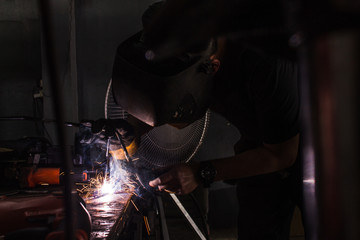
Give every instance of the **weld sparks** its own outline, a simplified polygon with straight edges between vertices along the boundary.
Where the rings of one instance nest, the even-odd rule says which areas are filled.
[[[83,199],[87,199],[98,198],[106,196],[106,198],[110,201],[113,194],[119,193],[123,193],[127,192],[129,193],[133,193],[136,186],[136,182],[131,179],[131,174],[124,170],[122,166],[122,161],[116,160],[111,160],[109,164],[109,171],[100,171],[96,172],[95,177],[90,179],[89,183],[79,183],[77,191],[79,192]]]

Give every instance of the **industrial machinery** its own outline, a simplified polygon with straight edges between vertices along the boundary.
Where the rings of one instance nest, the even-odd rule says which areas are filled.
[[[63,177],[61,166],[61,160],[58,147],[52,146],[45,138],[24,138],[19,140],[5,141],[1,142],[0,161],[1,170],[0,199],[0,206],[1,220],[0,235],[5,239],[57,239],[64,235],[64,204]],[[91,219],[84,200],[76,193],[74,204],[74,212],[76,235],[77,239],[89,239],[91,228]],[[85,183],[89,180],[90,174],[79,165],[74,170],[74,174],[76,181]]]
[[[0,206],[3,223],[0,228],[0,236],[5,239],[66,239],[73,235],[77,239],[171,239],[176,239],[170,235],[178,233],[170,228],[188,224],[188,231],[194,234],[192,238],[206,239],[207,229],[195,199],[190,197],[190,201],[195,211],[187,209],[181,198],[173,194],[161,193],[149,188],[148,181],[156,176],[156,170],[182,162],[188,162],[196,158],[196,154],[203,142],[210,119],[209,111],[200,119],[180,130],[166,125],[154,128],[141,137],[141,144],[137,152],[130,158],[116,133],[94,142],[84,142],[82,137],[91,132],[87,123],[66,124],[61,102],[61,87],[57,86],[60,82],[55,48],[53,45],[55,36],[51,26],[52,21],[51,14],[53,10],[48,1],[40,1],[40,7],[44,53],[44,62],[46,62],[54,101],[53,107],[58,129],[59,146],[55,146],[41,138],[27,138],[1,143],[1,193]],[[111,91],[112,85],[110,80],[105,103],[105,118],[109,120],[126,119],[127,113],[115,104]],[[126,154],[126,160],[118,160],[109,151],[112,141],[118,141]],[[65,136],[65,127],[78,127],[78,133],[75,137],[74,147],[70,149]],[[171,204],[175,206],[176,214],[173,207],[167,212]],[[178,224],[178,218],[186,221]],[[41,117],[35,121],[44,121]],[[198,216],[194,217],[194,211]]]
[[[180,199],[174,194],[162,193],[150,188],[147,183],[155,176],[156,170],[182,162],[187,162],[196,158],[196,154],[204,139],[210,119],[210,111],[204,117],[185,128],[180,130],[166,125],[155,128],[142,136],[140,146],[137,152],[130,157],[125,147],[126,159],[119,160],[109,152],[110,139],[83,143],[83,138],[91,133],[88,123],[72,124],[71,127],[78,127],[74,146],[70,149],[73,168],[71,173],[74,181],[74,204],[76,211],[74,215],[75,239],[177,239],[170,237],[169,228],[178,227],[179,223],[174,220],[174,216],[181,219],[181,223],[186,225],[195,238],[206,239],[206,228],[195,199],[189,197]],[[0,143],[1,149],[1,193],[0,204],[1,220],[0,235],[5,239],[21,239],[30,237],[34,239],[59,239],[65,235],[65,213],[64,174],[60,149],[44,138],[25,138],[17,140],[5,141]],[[127,113],[116,105],[112,97],[110,80],[105,102],[105,119],[127,119]],[[190,213],[182,203],[183,199],[194,207]],[[116,139],[116,134],[112,134],[111,143]]]
[[[190,204],[195,208],[190,215],[187,210],[175,194],[163,193],[156,192],[154,189],[149,188],[148,181],[155,177],[158,170],[183,162],[188,162],[196,159],[198,150],[202,144],[210,122],[211,112],[207,111],[204,117],[196,121],[185,128],[181,129],[177,129],[166,124],[152,129],[141,136],[140,145],[133,157],[136,160],[134,165],[138,172],[137,178],[142,186],[144,196],[139,199],[147,199],[147,201],[139,200],[139,204],[148,206],[141,211],[137,211],[141,215],[147,211],[151,217],[148,219],[154,219],[154,212],[156,212],[157,216],[155,221],[150,221],[150,226],[154,226],[159,225],[160,233],[157,233],[157,239],[169,239],[168,225],[172,225],[167,221],[166,212],[166,205],[173,204],[178,211],[178,217],[181,216],[190,227],[188,230],[192,231],[193,237],[201,239],[206,239],[207,233],[205,220],[201,218],[201,212],[195,198],[191,195]],[[127,119],[128,113],[115,103],[112,93],[112,81],[110,80],[106,94],[105,105],[105,118],[110,119]],[[198,219],[195,221],[191,215],[196,215]],[[190,200],[185,198],[185,202]]]

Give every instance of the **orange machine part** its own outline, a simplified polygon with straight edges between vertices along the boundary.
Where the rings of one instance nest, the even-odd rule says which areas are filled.
[[[60,184],[60,168],[40,168],[30,171],[30,172],[27,177],[28,185],[30,187],[35,187],[36,185],[45,184],[53,185],[54,184]]]

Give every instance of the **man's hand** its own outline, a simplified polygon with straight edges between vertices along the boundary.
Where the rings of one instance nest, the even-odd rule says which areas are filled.
[[[181,194],[182,195],[191,193],[199,184],[199,180],[197,176],[198,165],[179,164],[174,166],[167,172],[161,175],[155,179],[149,182],[150,187],[157,187],[161,191],[165,191],[171,193]]]

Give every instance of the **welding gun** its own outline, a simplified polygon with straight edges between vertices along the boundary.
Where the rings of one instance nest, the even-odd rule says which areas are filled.
[[[158,175],[153,170],[140,167],[135,165],[131,156],[134,154],[137,148],[136,142],[133,133],[133,129],[130,129],[129,126],[123,125],[125,121],[124,120],[117,122],[117,120],[114,121],[110,120],[101,120],[94,125],[93,130],[97,134],[102,134],[108,138],[112,139],[112,144],[117,144],[121,146],[114,148],[116,148],[115,152],[114,150],[110,151],[113,156],[117,159],[124,159],[126,160],[123,165],[126,171],[133,173],[136,177],[141,186],[147,190],[151,192],[155,190],[149,186],[148,182],[153,179]],[[121,128],[115,126],[124,126]]]
[[[106,154],[110,153],[115,159],[126,159],[126,157],[120,142],[119,141],[119,137],[126,148],[128,153],[132,155],[136,152],[138,143],[137,138],[135,138],[135,132],[133,127],[126,121],[122,119],[99,119],[95,121],[83,121],[80,125],[78,136],[78,141],[81,146],[90,146],[99,146],[101,149],[106,150]],[[118,137],[115,135],[118,134]]]
[[[81,123],[83,124],[79,126],[83,128],[83,137],[81,138],[80,143],[85,144],[93,144],[100,145],[102,149],[111,154],[114,159],[119,159],[123,160],[122,165],[123,169],[135,176],[142,187],[149,191],[154,191],[148,184],[149,181],[157,177],[159,174],[150,169],[143,168],[137,165],[136,167],[132,157],[135,153],[139,142],[134,133],[134,128],[126,121],[122,119],[100,119],[96,121],[88,121]],[[109,169],[108,164],[106,169]]]

